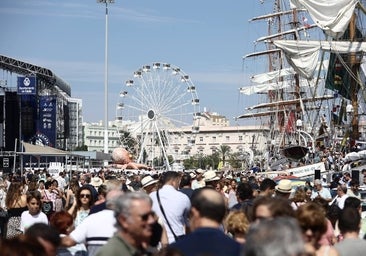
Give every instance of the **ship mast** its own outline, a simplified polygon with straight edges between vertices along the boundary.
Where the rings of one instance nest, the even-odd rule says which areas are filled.
[[[354,78],[350,79],[350,93],[351,103],[353,108],[353,112],[351,118],[351,128],[352,128],[350,132],[350,147],[351,147],[355,146],[356,140],[360,139],[359,138],[359,134],[358,101],[358,96],[359,86],[356,80],[358,78]],[[358,71],[360,67],[360,62],[358,58],[357,57],[357,53],[351,53],[349,57],[349,62],[351,66],[352,74],[353,72],[354,76],[358,77]],[[352,17],[349,25],[350,31],[350,41],[357,41],[356,36],[357,38],[356,31],[356,14],[354,13]]]

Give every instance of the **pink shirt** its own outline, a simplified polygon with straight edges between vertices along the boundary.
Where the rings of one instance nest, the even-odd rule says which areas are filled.
[[[323,234],[319,242],[320,245],[332,245],[333,240],[334,236],[335,238],[334,229],[329,219],[327,219],[327,229],[326,233]]]

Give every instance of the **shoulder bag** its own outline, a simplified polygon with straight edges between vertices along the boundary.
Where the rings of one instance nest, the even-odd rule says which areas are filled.
[[[174,238],[176,241],[183,237],[185,235],[179,236],[177,236],[174,232],[168,220],[162,205],[161,202],[159,194],[159,190],[157,190],[157,197],[160,209],[168,225],[168,226],[174,237]]]
[[[52,201],[47,201],[49,202],[42,202],[42,212],[44,212],[48,217],[53,211],[53,203]],[[47,195],[47,193],[45,190],[45,197],[48,199],[46,200],[50,200],[49,199]]]

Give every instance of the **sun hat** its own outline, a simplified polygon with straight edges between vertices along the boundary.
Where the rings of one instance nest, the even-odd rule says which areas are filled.
[[[216,172],[212,170],[210,170],[208,171],[203,174],[204,178],[205,183],[206,182],[215,181],[220,179],[216,174]]]
[[[196,168],[196,173],[197,173],[201,174],[205,172],[203,169],[199,168],[197,170]]]
[[[98,187],[103,184],[103,181],[100,177],[96,176],[92,178],[90,184],[95,187]]]
[[[141,181],[142,187],[144,188],[148,186],[152,185],[158,182],[159,181],[154,179],[149,175],[145,176]]]
[[[276,187],[275,186],[276,191],[283,193],[291,193],[292,188],[292,184],[291,180],[286,179],[282,179],[282,181],[281,179]]]

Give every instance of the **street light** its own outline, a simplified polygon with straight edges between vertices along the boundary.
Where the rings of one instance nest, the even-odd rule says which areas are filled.
[[[101,3],[105,4],[106,9],[105,16],[105,70],[104,89],[104,153],[108,154],[108,4],[114,3],[114,0],[97,0],[97,3]]]
[[[348,132],[349,145],[349,150],[353,150],[352,149],[354,143],[353,128],[354,127],[352,127],[354,115],[354,108],[352,104],[348,104],[346,107],[347,119],[348,125],[348,129],[347,134]]]
[[[354,111],[354,108],[352,104],[348,104],[346,107],[347,118],[349,118],[349,123],[352,124],[352,120]]]
[[[300,137],[302,137],[301,133],[306,135],[310,138],[312,145],[312,153],[315,153],[315,141],[313,137],[314,136],[312,136],[307,132],[303,130],[302,131],[303,121],[300,119],[299,118],[296,122],[296,125],[297,131],[299,134],[299,143],[300,141]],[[305,142],[307,141],[305,140],[304,140]]]

